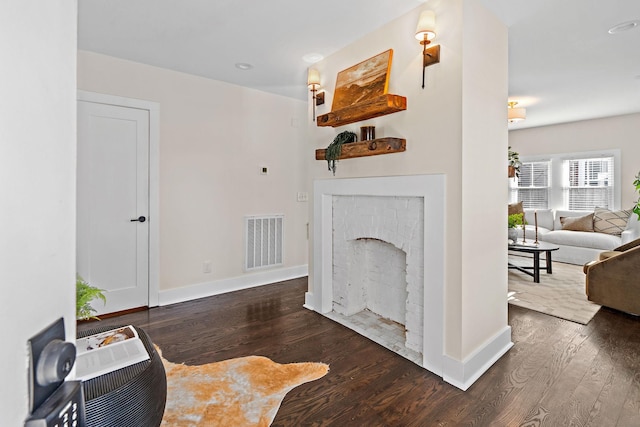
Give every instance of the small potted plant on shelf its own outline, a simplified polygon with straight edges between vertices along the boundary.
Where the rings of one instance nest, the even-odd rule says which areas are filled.
[[[519,153],[511,150],[511,145],[508,148],[508,177],[511,178],[515,177],[519,177],[520,168],[522,164],[519,159]]]
[[[355,142],[357,140],[357,136],[354,132],[348,131],[343,131],[337,135],[329,146],[327,147],[325,157],[328,163],[328,169],[333,172],[335,176],[336,164],[341,154],[342,148],[342,144],[347,143]]]
[[[76,316],[77,320],[85,320],[94,319],[99,320],[99,318],[93,315],[96,311],[90,304],[90,302],[97,298],[106,303],[106,298],[104,294],[104,290],[98,288],[90,285],[81,277],[77,274],[76,281]]]

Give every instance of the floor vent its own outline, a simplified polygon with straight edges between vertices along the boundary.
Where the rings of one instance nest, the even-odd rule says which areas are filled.
[[[245,217],[246,241],[245,239],[246,257],[245,270],[250,270],[267,267],[281,265],[283,264],[283,257],[282,253],[283,245],[283,227],[284,215],[271,215],[267,216],[249,216]]]

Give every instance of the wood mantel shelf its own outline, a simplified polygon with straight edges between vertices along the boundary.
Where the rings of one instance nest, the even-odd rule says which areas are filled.
[[[341,154],[339,159],[345,159],[377,155],[394,153],[406,151],[406,139],[388,137],[359,142],[346,143],[342,145]],[[316,160],[326,160],[326,149],[316,149]]]
[[[406,97],[391,94],[387,94],[362,102],[316,117],[317,126],[322,127],[329,126],[336,127],[393,113],[406,110],[407,106]]]

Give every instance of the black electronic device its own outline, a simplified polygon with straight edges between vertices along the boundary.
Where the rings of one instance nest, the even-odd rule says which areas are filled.
[[[28,341],[30,356],[29,383],[29,401],[31,414],[25,422],[25,427],[85,427],[84,403],[82,383],[78,381],[64,381],[75,363],[76,349],[74,344],[65,341],[64,319],[60,318],[37,334]]]
[[[84,402],[82,384],[80,381],[66,381],[61,384],[45,402],[37,408],[25,422],[25,427],[84,427],[85,423]]]

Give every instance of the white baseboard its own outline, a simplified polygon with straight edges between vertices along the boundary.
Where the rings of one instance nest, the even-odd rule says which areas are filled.
[[[504,329],[495,335],[465,360],[461,362],[444,355],[444,365],[443,380],[464,391],[468,389],[472,384],[513,346],[511,339],[511,327],[507,325]]]
[[[159,294],[159,305],[162,306],[230,292],[264,285],[306,276],[308,275],[308,265],[301,265],[292,267],[249,274],[237,277],[201,283],[183,287],[160,291]]]
[[[309,292],[306,292],[305,295],[305,302],[303,306],[303,307],[313,311],[315,311],[314,304],[313,305],[314,298],[313,293]]]

